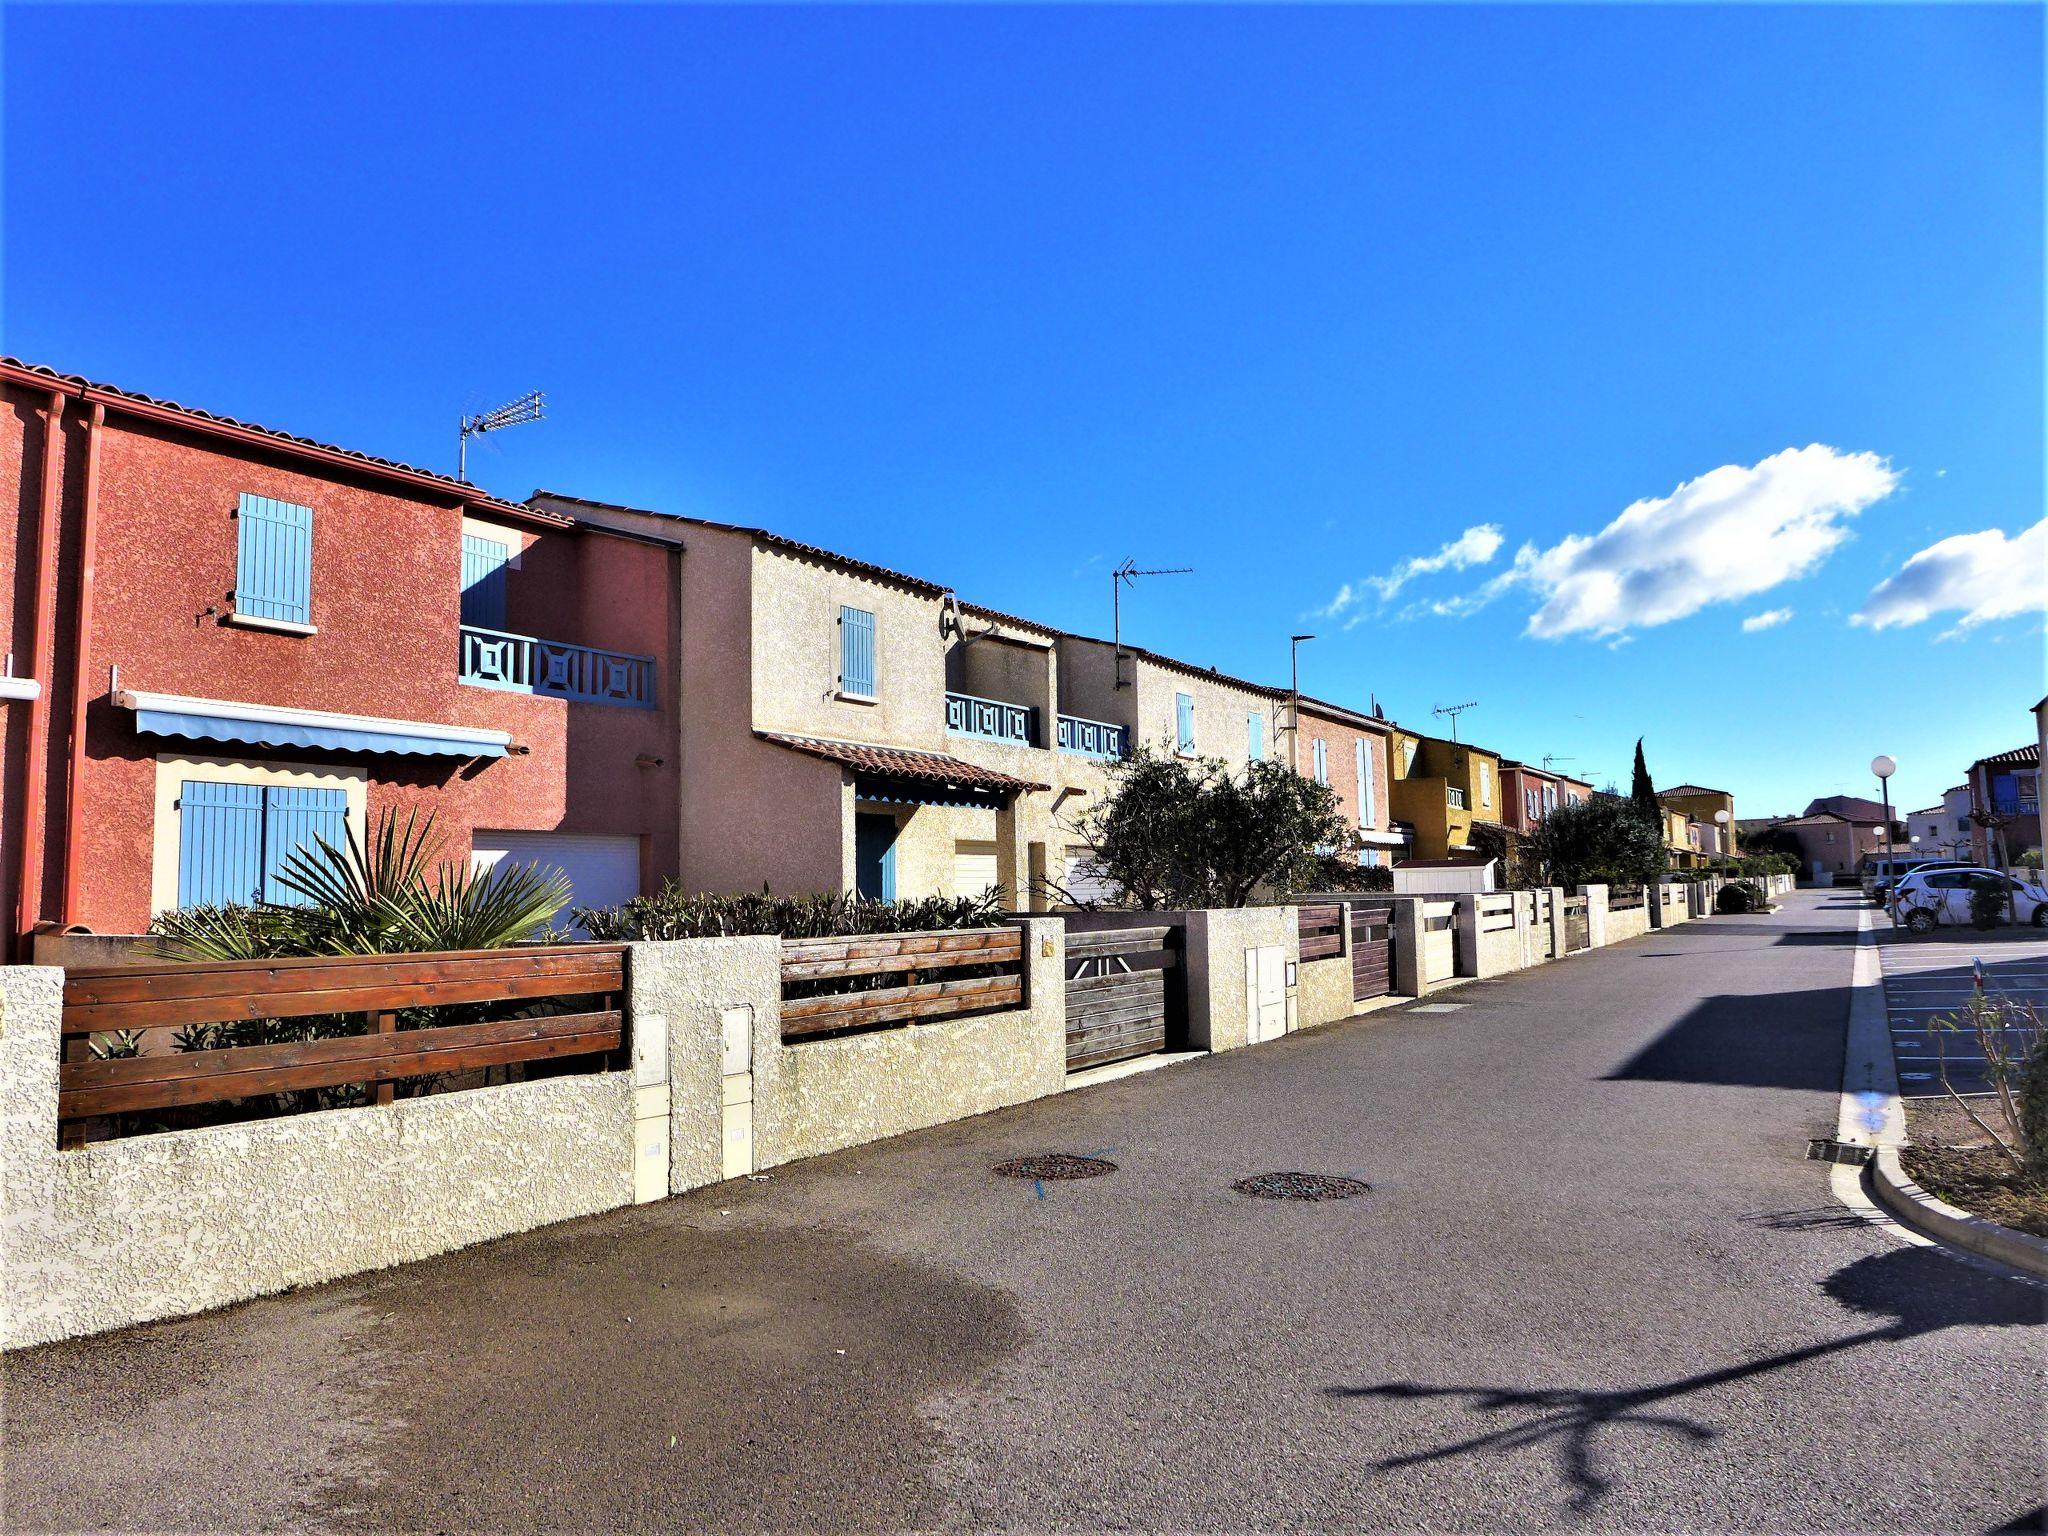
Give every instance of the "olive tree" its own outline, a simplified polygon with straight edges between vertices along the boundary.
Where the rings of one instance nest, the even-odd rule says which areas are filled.
[[[1537,861],[1543,866],[1551,884],[1573,887],[1589,883],[1646,883],[1656,881],[1667,869],[1667,856],[1658,819],[1642,811],[1632,800],[1610,795],[1596,795],[1584,801],[1561,805],[1546,816],[1530,840]]]
[[[1079,823],[1097,870],[1133,904],[1144,909],[1242,907],[1261,886],[1276,891],[1300,889],[1312,882],[1321,856],[1339,845],[1348,832],[1334,792],[1277,761],[1259,761],[1234,774],[1220,760],[1182,757],[1143,747],[1132,757],[1112,767],[1109,793]]]

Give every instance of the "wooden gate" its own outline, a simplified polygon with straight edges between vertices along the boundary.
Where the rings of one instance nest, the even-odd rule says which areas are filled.
[[[1567,896],[1564,903],[1567,952],[1584,950],[1590,947],[1590,927],[1587,898],[1583,896]]]
[[[1166,1048],[1172,989],[1168,972],[1180,966],[1180,929],[1169,925],[1077,931],[1070,926],[1066,938],[1066,1046],[1069,1072],[1157,1052]]]
[[[1350,909],[1354,1002],[1386,995],[1392,989],[1390,909],[1353,904]]]
[[[1458,905],[1456,901],[1425,901],[1421,908],[1421,945],[1422,984],[1426,986],[1451,979],[1455,973],[1455,924]]]

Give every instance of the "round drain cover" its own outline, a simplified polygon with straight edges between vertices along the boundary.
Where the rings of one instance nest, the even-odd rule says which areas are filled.
[[[1117,1164],[1098,1158],[1056,1153],[1047,1153],[1014,1158],[996,1165],[993,1171],[1000,1176],[1027,1180],[1064,1181],[1096,1177],[1115,1171]]]
[[[1372,1187],[1364,1181],[1347,1177],[1299,1172],[1271,1172],[1236,1181],[1233,1188],[1240,1193],[1254,1197],[1303,1201],[1323,1201],[1344,1199],[1368,1193]]]

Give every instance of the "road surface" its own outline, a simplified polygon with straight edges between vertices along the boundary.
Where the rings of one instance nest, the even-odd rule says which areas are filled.
[[[6,1528],[234,1529],[947,1528],[1988,1531],[2039,1521],[2043,1293],[1897,1241],[1837,1207],[1805,1143],[1834,1129],[1857,905],[1817,892],[1770,916],[1715,918],[1444,995],[1455,1011],[1386,1013],[776,1171],[773,1177],[559,1227],[380,1275],[10,1358],[6,1385]],[[1272,1169],[1345,1174],[1371,1183],[1370,1195],[1325,1204],[1246,1199],[1232,1182]],[[1118,1170],[1089,1182],[1036,1185],[991,1177],[997,1160],[1038,1150],[1104,1155]]]

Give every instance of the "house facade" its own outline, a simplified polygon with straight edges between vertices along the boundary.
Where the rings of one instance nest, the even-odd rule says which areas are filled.
[[[1388,751],[1391,728],[1387,721],[1304,695],[1299,699],[1300,727],[1290,732],[1295,770],[1332,788],[1352,833],[1357,862],[1368,867],[1389,863],[1405,841],[1394,829]]]
[[[1396,819],[1409,829],[1409,856],[1419,859],[1443,859],[1472,855],[1471,830],[1476,823],[1503,823],[1500,756],[1483,748],[1396,728],[1389,733],[1390,766],[1393,777],[1393,809]]]
[[[29,958],[31,934],[66,928],[135,933],[164,907],[289,896],[276,877],[294,849],[366,832],[383,811],[429,810],[448,857],[540,859],[570,872],[579,901],[610,902],[650,889],[675,869],[677,687],[674,549],[659,542],[616,538],[422,470],[8,360],[1,361],[0,474],[18,487],[22,515],[0,534],[9,671],[0,790],[0,864],[15,959]]]
[[[1591,795],[1591,785],[1531,764],[1503,758],[1500,763],[1502,786],[1502,825],[1523,836],[1532,835],[1546,817],[1560,805],[1580,803]]]
[[[2021,854],[2042,849],[2039,783],[2041,750],[2037,742],[1982,758],[1971,764],[1965,779],[1971,802],[1971,856],[1978,864],[1997,865],[2002,851],[2005,861],[2016,860]]]
[[[1887,846],[1887,828],[1881,816],[1873,820],[1855,820],[1834,811],[1822,811],[1776,821],[1772,826],[1795,839],[1799,847],[1800,878],[1823,883],[1846,883],[1859,879],[1864,859],[1885,853]],[[1892,848],[1902,851],[1908,847],[1901,828],[1893,827]]]
[[[1728,792],[1691,784],[1683,784],[1658,793],[1659,803],[1668,810],[1681,813],[1689,824],[1684,839],[1687,848],[1705,858],[1732,856],[1739,852],[1738,825],[1734,797]]]

